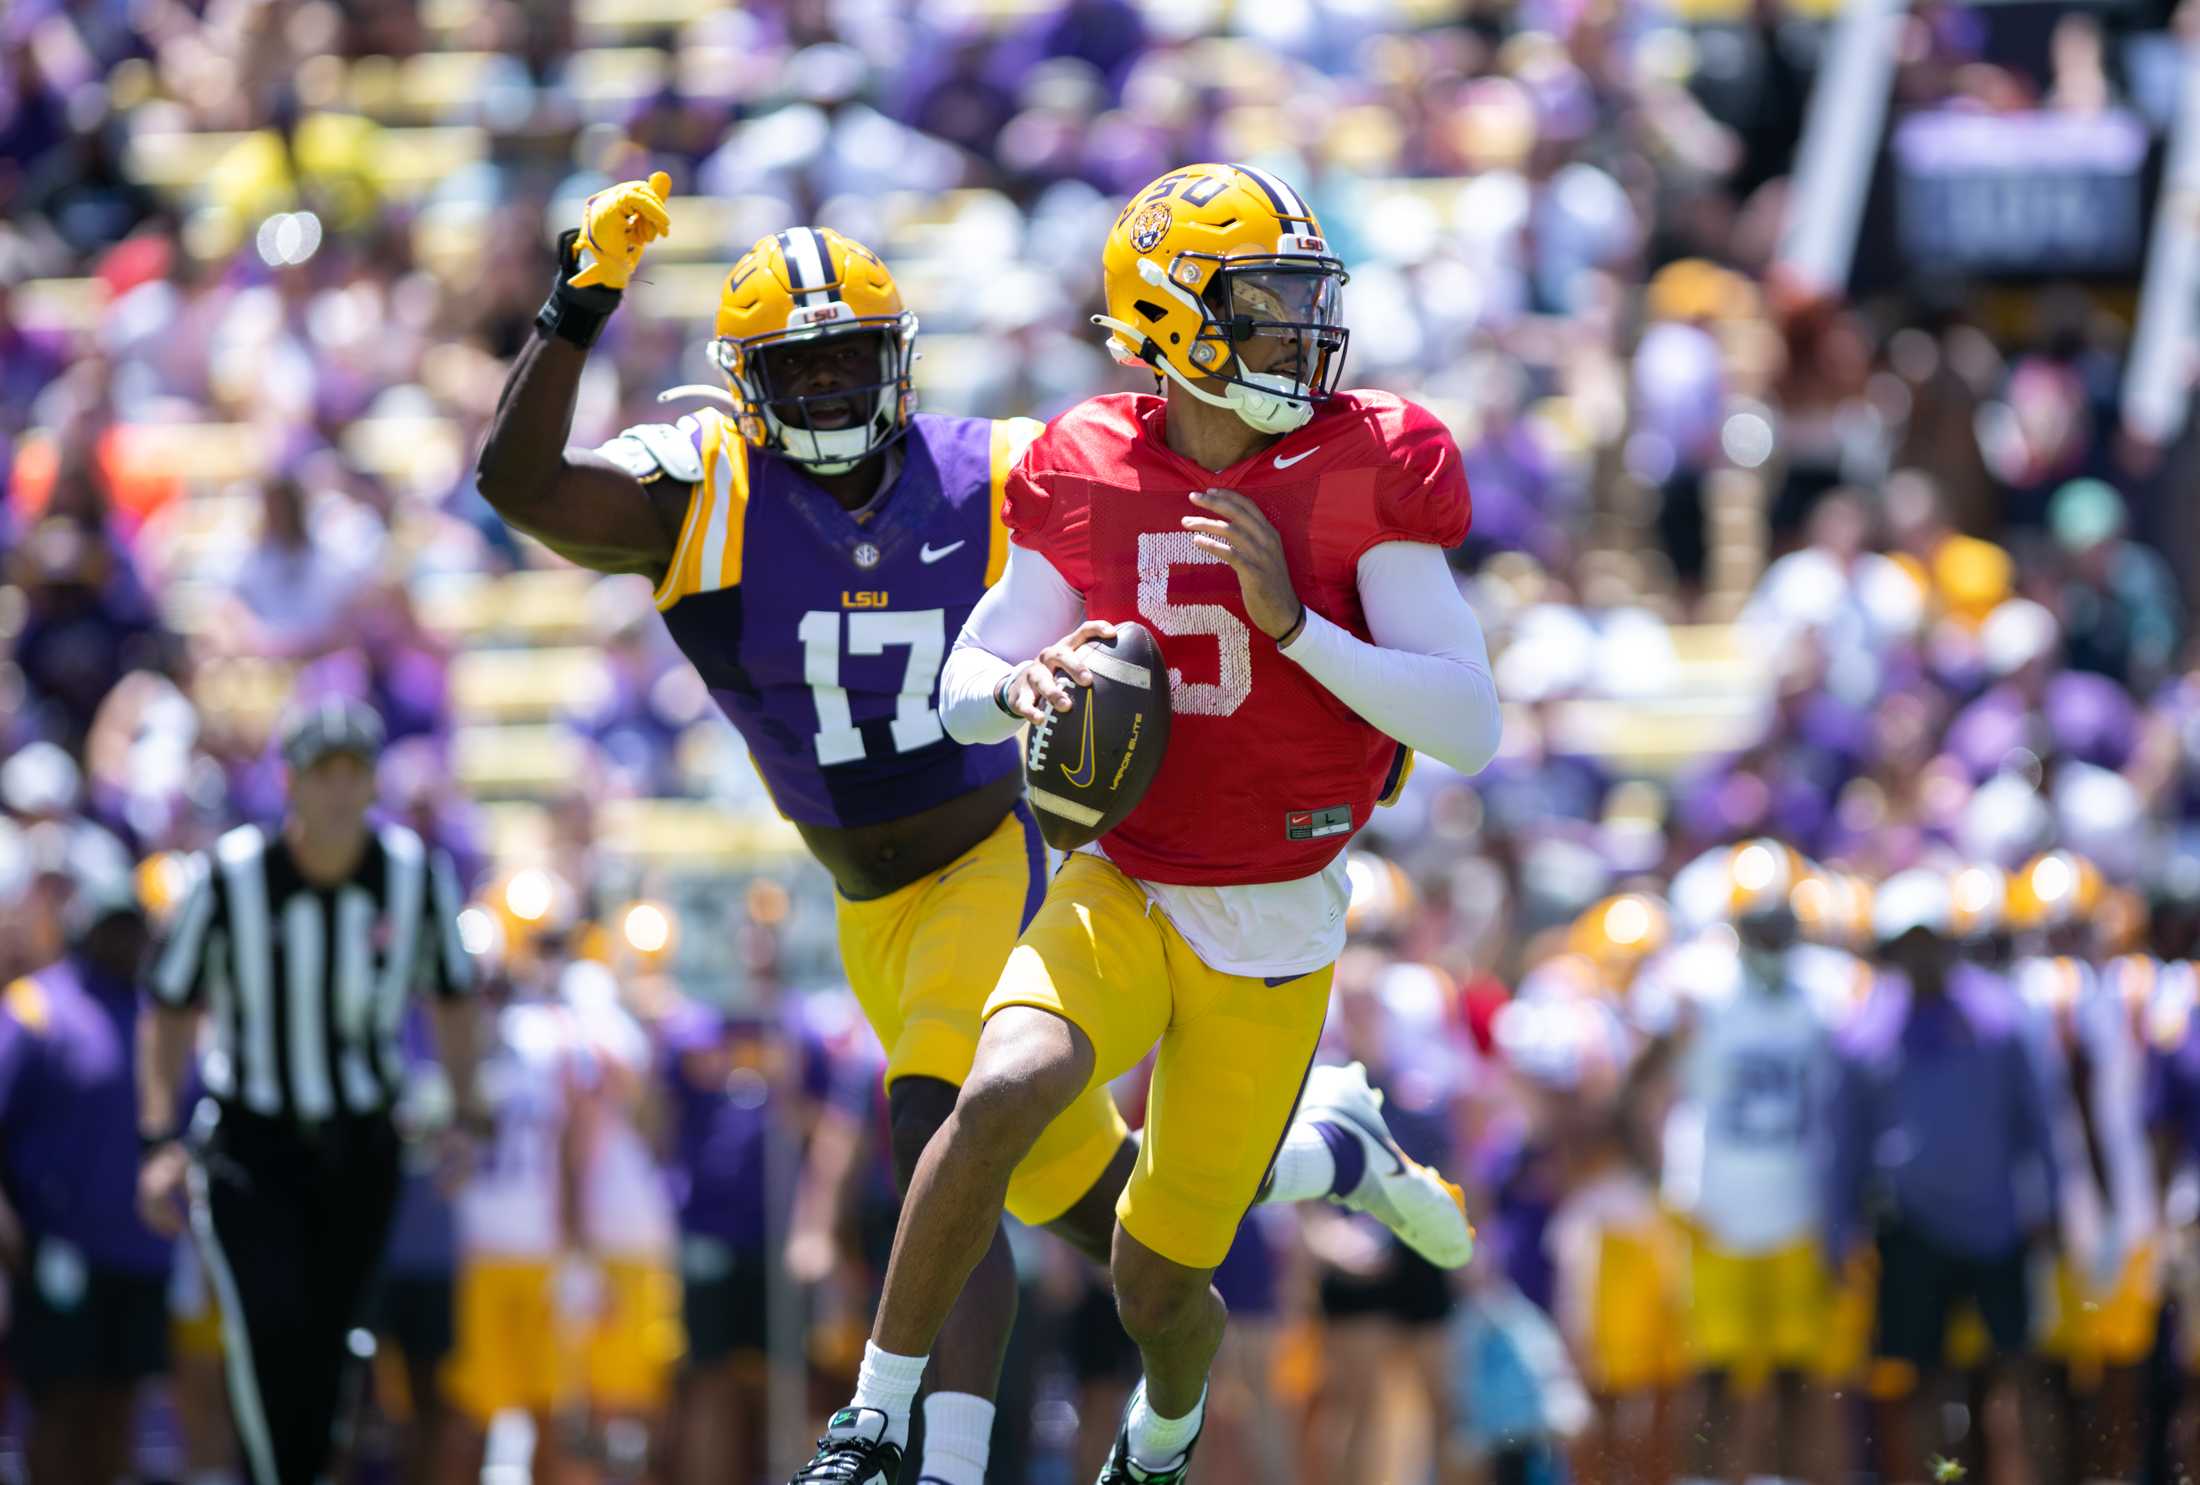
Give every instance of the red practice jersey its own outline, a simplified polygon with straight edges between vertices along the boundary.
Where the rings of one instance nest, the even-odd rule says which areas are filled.
[[[1294,880],[1321,871],[1365,822],[1403,756],[1402,747],[1363,720],[1249,622],[1235,571],[1195,546],[1181,518],[1205,512],[1188,497],[1211,488],[1234,489],[1254,502],[1278,530],[1296,591],[1308,607],[1365,640],[1370,637],[1357,590],[1357,561],[1373,545],[1399,540],[1455,547],[1468,531],[1471,503],[1456,444],[1434,414],[1388,393],[1358,390],[1328,398],[1307,425],[1228,470],[1211,472],[1170,450],[1163,437],[1164,399],[1116,394],[1087,400],[1058,417],[1031,445],[1005,486],[1005,521],[1016,542],[1045,556],[1081,594],[1091,618],[1143,622],[1154,634],[1170,670],[1174,722],[1161,770],[1136,810],[1103,841],[1109,857],[1133,877],[1176,885],[1233,885]]]

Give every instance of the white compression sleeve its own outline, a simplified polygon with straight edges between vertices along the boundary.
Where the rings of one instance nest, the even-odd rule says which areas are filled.
[[[1037,656],[1041,649],[1071,633],[1085,617],[1084,598],[1042,554],[1011,543],[1003,574],[974,607],[940,673],[939,712],[947,734],[966,745],[996,742],[1012,737],[1023,724],[1021,718],[1003,711],[993,698],[997,687],[1014,667]]]
[[[1302,630],[1283,651],[1374,727],[1422,753],[1469,775],[1488,765],[1498,749],[1502,718],[1480,622],[1459,591],[1442,550],[1433,544],[1397,541],[1378,544],[1359,558],[1357,585],[1373,644],[1309,610]]]

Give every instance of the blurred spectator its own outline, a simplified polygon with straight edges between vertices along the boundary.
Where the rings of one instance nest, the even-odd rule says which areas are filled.
[[[1885,955],[1886,969],[1845,1040],[1842,1070],[1832,1109],[1834,1148],[1825,1239],[1828,1261],[1838,1273],[1864,1245],[1876,1246],[1879,1268],[1877,1352],[1914,1368],[1912,1386],[1881,1411],[1879,1467],[1888,1478],[1916,1478],[1936,1439],[1919,1439],[1911,1405],[1927,1416],[1931,1394],[1915,1383],[1942,1370],[1951,1313],[1965,1298],[1975,1302],[1992,1338],[1995,1370],[1984,1426],[1998,1458],[2021,1458],[2020,1362],[2031,1341],[2028,1254],[2055,1209],[2055,1159],[2048,1094],[2021,1033],[2006,985],[1955,955],[1951,885],[1938,871],[1914,870],[1890,879],[1879,892],[1872,929]]]
[[[2181,642],[2183,618],[2174,576],[2161,554],[2127,538],[2126,505],[2114,489],[2099,480],[2075,480],[2058,490],[2048,506],[2048,528],[2070,563],[2071,573],[2060,594],[2069,665],[2108,676],[2142,694],[2163,681]]]
[[[2128,763],[2137,733],[2137,709],[2130,695],[2103,675],[2057,669],[2061,651],[2061,629],[2051,611],[2027,599],[2012,599],[1995,609],[1979,632],[1986,669],[1996,684],[1952,720],[1945,739],[1945,749],[1980,782],[2027,754],[2039,768],[2067,758],[2114,770]]]
[[[54,515],[42,520],[10,556],[10,578],[23,593],[25,615],[13,652],[24,681],[33,725],[75,752],[81,750],[100,705],[111,688],[134,668],[162,668],[167,638],[162,623],[133,577],[125,556],[102,529],[88,529],[66,515]]]
[[[381,1270],[370,1297],[370,1323],[403,1370],[402,1407],[383,1404],[398,1426],[393,1461],[404,1479],[438,1485],[452,1477],[455,1418],[442,1373],[455,1344],[454,1301],[457,1237],[451,1196],[462,1178],[463,1145],[450,1137],[451,1088],[433,1058],[427,1017],[416,1009],[406,1017],[402,1044],[413,1065],[401,1103],[400,1130],[405,1142],[401,1185]]]
[[[1921,468],[1899,469],[1886,483],[1885,502],[1892,546],[1891,559],[1905,569],[1924,595],[1926,619],[1932,623],[1947,619],[1966,631],[1975,631],[2015,587],[2014,565],[2007,551],[1992,542],[1957,531],[1951,523],[1946,501],[1935,477]]]
[[[101,1485],[131,1473],[137,1386],[167,1369],[167,1293],[172,1245],[146,1228],[136,1212],[139,1119],[134,1060],[140,965],[150,944],[125,855],[113,841],[94,833],[76,835],[55,870],[66,877],[67,956],[0,992],[0,1256],[14,1301],[7,1340],[10,1358],[32,1401],[27,1465],[39,1480]]]
[[[26,425],[34,400],[67,366],[69,351],[65,336],[24,326],[15,315],[9,269],[0,264],[0,452],[12,453],[9,440]],[[0,158],[11,158],[3,149]]]
[[[770,1146],[786,1136],[787,1103],[766,1058],[776,1048],[763,1025],[692,1004],[675,1013],[663,1027],[661,1075],[670,1108],[670,1179],[680,1227],[689,1370],[679,1449],[685,1479],[696,1484],[758,1475],[769,1436],[765,1404],[769,1383],[759,1363],[767,1352],[770,1273],[766,1234],[776,1225],[768,1209]],[[796,1244],[787,1261],[813,1283],[832,1270],[835,1240],[829,1214],[837,1177],[825,1172],[804,1187],[822,1206],[805,1238],[811,1253]],[[861,1140],[862,1103],[849,1103],[827,1103],[827,1140],[843,1179]]]
[[[1784,545],[1820,496],[1841,483],[1877,479],[1884,474],[1886,447],[1884,430],[1877,410],[1866,396],[1870,356],[1861,328],[1850,311],[1837,300],[1821,298],[1785,307],[1778,323],[1784,343],[1783,365],[1773,390],[1781,418],[1780,439],[1784,455],[1784,478],[1772,501],[1768,519],[1775,545]]]
[[[1922,597],[1914,581],[1895,560],[1872,549],[1872,514],[1860,491],[1841,489],[1826,493],[1809,511],[1805,545],[1771,563],[1739,617],[1740,624],[1762,634],[1775,647],[1812,640],[1825,654],[1827,689],[1850,705],[1869,706],[1882,690],[1886,655],[1917,632],[1923,616]]]
[[[285,473],[266,480],[261,489],[260,520],[255,539],[241,556],[227,580],[228,608],[221,618],[218,642],[230,654],[313,658],[342,642],[353,602],[369,577],[362,552],[337,546],[327,521],[308,521],[308,495],[295,478]]]
[[[1663,268],[1645,293],[1648,323],[1635,352],[1632,387],[1637,424],[1628,442],[1629,471],[1660,492],[1658,528],[1662,547],[1683,587],[1701,582],[1708,550],[1704,504],[1704,478],[1720,463],[1727,383],[1723,352],[1712,332],[1713,323],[1736,310],[1735,298],[1744,291],[1734,276],[1706,261],[1688,260]]]

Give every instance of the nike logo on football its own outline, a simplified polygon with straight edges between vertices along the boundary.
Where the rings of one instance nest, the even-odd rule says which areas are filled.
[[[1080,758],[1074,769],[1068,765],[1059,766],[1072,787],[1083,788],[1091,784],[1095,775],[1097,759],[1093,743],[1094,724],[1093,719],[1094,708],[1093,699],[1088,696],[1083,711]]]
[[[1286,469],[1307,458],[1318,449],[1319,445],[1288,457],[1279,455],[1274,458],[1274,467],[1280,470]]]
[[[941,560],[966,545],[966,539],[958,541],[935,550],[928,542],[920,548],[920,561],[928,565]]]

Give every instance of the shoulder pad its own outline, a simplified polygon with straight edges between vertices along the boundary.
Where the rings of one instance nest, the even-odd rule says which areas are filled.
[[[696,421],[692,416],[681,419],[677,424],[645,424],[632,427],[592,451],[645,483],[664,476],[684,485],[699,484],[704,478],[703,464],[694,439]]]

